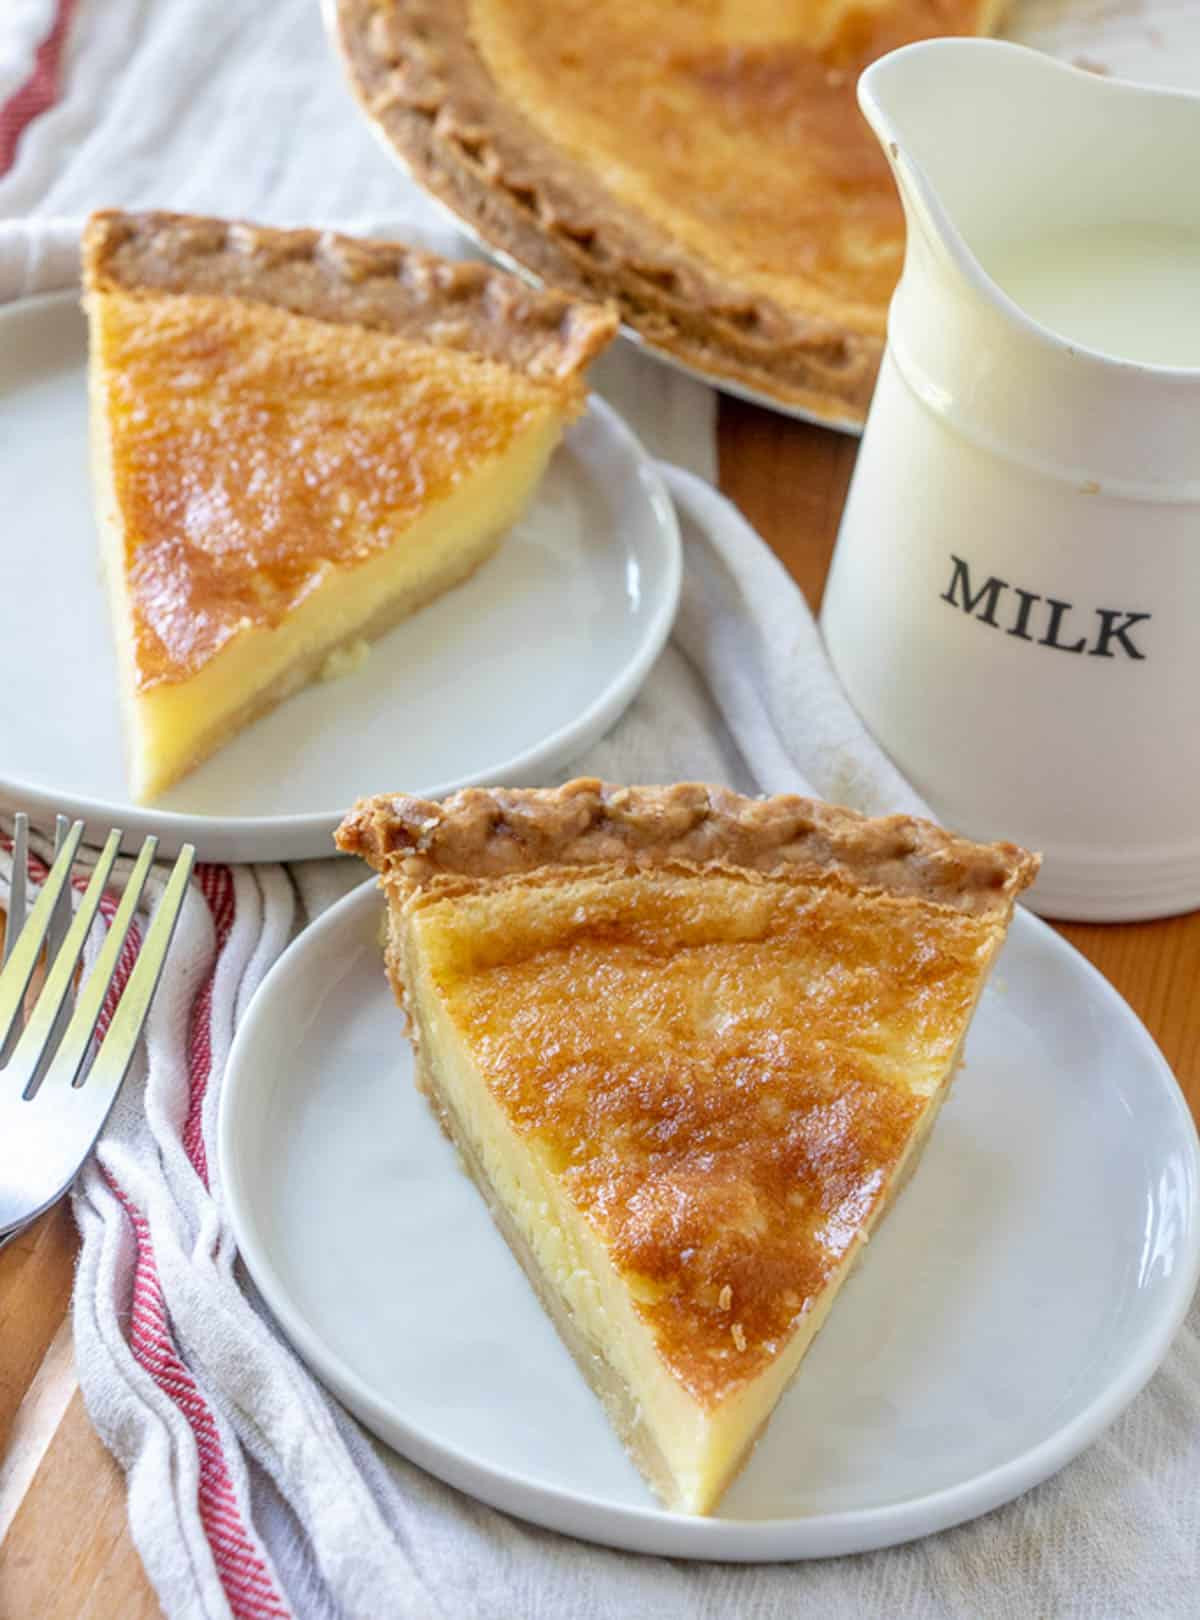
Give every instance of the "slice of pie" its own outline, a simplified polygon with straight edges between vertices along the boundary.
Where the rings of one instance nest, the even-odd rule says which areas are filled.
[[[781,1396],[874,1228],[914,1166],[955,1071],[969,1022],[1020,891],[1034,879],[1038,859],[1009,844],[978,845],[912,818],[872,819],[796,797],[751,800],[714,787],[618,788],[583,779],[556,790],[464,790],[440,804],[400,796],[362,800],[342,823],[336,842],[379,869],[389,905],[386,967],[411,1024],[420,1081],[532,1283],[650,1483],[673,1509],[711,1513]]]
[[[397,244],[174,215],[105,213],[92,216],[83,239],[86,297],[91,331],[91,416],[94,476],[122,679],[134,797],[152,798],[281,699],[318,675],[354,662],[366,643],[471,574],[489,556],[532,495],[564,427],[585,403],[584,367],[615,333],[615,317],[476,264],[451,263]]]
[[[902,263],[905,224],[885,158],[856,106],[856,78],[870,62],[895,47],[933,36],[990,32],[1008,0],[754,0],[709,5],[690,0],[336,0],[337,34],[353,88],[368,117],[419,180],[488,242],[554,285],[580,296],[607,298],[650,344],[707,373],[825,420],[862,422],[884,343],[886,309]]]

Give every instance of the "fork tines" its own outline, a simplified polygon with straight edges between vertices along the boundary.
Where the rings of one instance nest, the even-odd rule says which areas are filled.
[[[94,1035],[98,1033],[117,969],[156,854],[157,838],[145,838],[91,970],[79,988],[72,1013],[69,999],[76,972],[118,856],[122,832],[110,832],[70,922],[71,871],[84,833],[84,822],[59,820],[58,853],[26,918],[27,817],[19,812],[14,819],[12,882],[0,982],[0,1089],[11,1100],[15,1087],[21,1097],[84,1083],[102,1068],[110,1072],[119,1064],[118,1086],[136,1047],[188,887],[195,851],[185,845],[165,886],[154,916],[87,1073],[79,1079]],[[29,1017],[21,1024],[31,982],[45,948],[45,977]]]

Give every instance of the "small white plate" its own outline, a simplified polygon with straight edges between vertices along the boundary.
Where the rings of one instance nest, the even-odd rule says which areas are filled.
[[[971,1033],[968,1060],[920,1167],[833,1313],[718,1518],[688,1519],[655,1506],[413,1084],[409,1052],[379,958],[380,895],[369,884],[348,896],[296,942],[265,981],[240,1027],[228,1065],[218,1130],[222,1180],[242,1256],[284,1331],[321,1379],[377,1434],[429,1471],[490,1504],[559,1531],[639,1552],[728,1560],[783,1560],[864,1550],[922,1535],[989,1510],[1059,1469],[1117,1416],[1155,1369],[1190,1303],[1200,1265],[1200,1167],[1195,1130],[1174,1079],[1144,1028],[1103,978],[1044,924],[1020,911]]]
[[[304,690],[240,735],[150,807],[132,807],[127,796],[114,649],[100,573],[87,458],[86,327],[75,293],[21,301],[0,313],[0,502],[6,521],[6,552],[0,604],[0,802],[46,814],[58,810],[137,835],[157,831],[166,853],[191,839],[203,858],[236,861],[301,859],[332,854],[331,835],[344,810],[360,793],[395,787],[436,796],[473,781],[534,782],[579,754],[609,729],[639,688],[669,634],[680,590],[681,554],[675,514],[657,471],[621,418],[594,396],[584,419],[571,428],[529,510],[478,574],[376,642],[362,670]]]

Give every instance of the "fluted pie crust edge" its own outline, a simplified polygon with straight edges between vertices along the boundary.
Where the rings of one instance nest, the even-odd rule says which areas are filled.
[[[467,0],[331,0],[336,35],[354,95],[376,130],[422,184],[491,245],[540,278],[581,298],[615,303],[623,319],[652,346],[706,374],[768,396],[785,407],[833,423],[862,424],[873,390],[884,341],[877,335],[846,330],[733,285],[653,222],[613,197],[597,178],[554,146],[497,88],[471,39]]]
[[[582,777],[555,789],[466,788],[438,802],[402,795],[382,795],[358,801],[335,834],[339,849],[360,855],[390,879],[413,888],[530,874],[541,868],[599,865],[722,867],[801,880],[828,879],[948,906],[971,915],[1005,917],[1019,893],[1034,881],[1041,858],[1010,843],[977,843],[914,816],[867,817],[848,809],[790,794],[757,799],[703,783],[624,787]]]
[[[274,228],[246,222],[159,211],[133,213],[104,209],[90,216],[84,236],[85,285],[90,292],[117,289],[135,294],[203,294],[233,297],[332,323],[347,324],[469,352],[498,361],[542,381],[572,383],[615,335],[617,321],[610,310],[551,291],[537,290],[506,272],[475,262],[449,261],[405,244],[352,237],[329,230]]]

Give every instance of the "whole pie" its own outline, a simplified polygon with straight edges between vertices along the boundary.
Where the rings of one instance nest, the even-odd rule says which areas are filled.
[[[1009,844],[978,845],[910,817],[875,820],[793,796],[754,801],[717,787],[620,788],[582,779],[555,790],[465,790],[440,803],[395,795],[362,800],[342,823],[336,842],[379,869],[388,904],[387,971],[409,1018],[420,1082],[535,1288],[650,1483],[672,1509],[711,1513],[774,1408],[880,1218],[915,1165],[958,1062],[968,1025],[1019,892],[1034,879],[1038,859]]]
[[[84,238],[86,301],[91,332],[91,421],[94,479],[122,682],[134,797],[153,798],[256,717],[311,679],[353,665],[371,639],[471,574],[491,554],[534,490],[566,423],[583,408],[585,366],[616,332],[614,316],[476,264],[452,263],[398,244],[168,214],[104,212],[91,217]]]
[[[747,0],[742,4],[669,0],[337,0],[338,35],[353,87],[368,116],[418,179],[486,241],[547,282],[580,296],[614,301],[628,325],[656,348],[715,377],[825,420],[862,421],[881,356],[887,305],[902,263],[905,225],[887,163],[856,105],[855,85],[862,68],[894,47],[932,36],[989,31],[1007,0]]]

